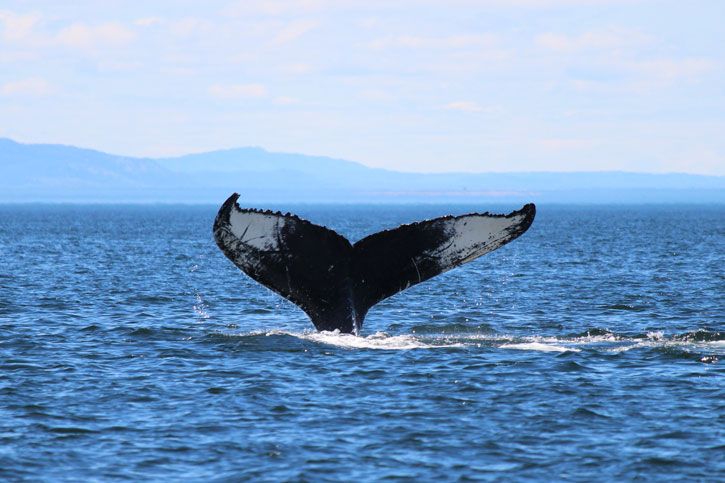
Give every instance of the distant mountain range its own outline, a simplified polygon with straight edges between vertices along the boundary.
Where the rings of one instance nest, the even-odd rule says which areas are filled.
[[[238,148],[169,158],[138,158],[113,155],[93,150],[63,145],[18,143],[9,139],[0,138],[0,202],[126,202],[219,203],[236,190],[245,201],[266,203],[285,202],[490,202],[627,203],[708,202],[725,203],[725,177],[682,174],[652,174],[621,172],[447,173],[431,174],[399,172],[367,167],[357,163],[335,158],[269,152],[257,147]]]

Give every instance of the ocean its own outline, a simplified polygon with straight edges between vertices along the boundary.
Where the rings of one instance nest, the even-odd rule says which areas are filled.
[[[244,275],[215,246],[211,228],[218,205],[0,205],[0,481],[384,481],[664,481],[723,481],[725,477],[725,205],[540,205],[530,230],[507,246],[381,302],[369,311],[360,336],[318,333],[301,310]],[[509,212],[520,205],[273,205],[334,229],[353,241],[382,229],[431,217],[475,211]]]

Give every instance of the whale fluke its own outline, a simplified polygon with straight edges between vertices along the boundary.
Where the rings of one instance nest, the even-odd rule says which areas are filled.
[[[496,249],[515,239],[528,229],[535,217],[535,204],[529,204],[507,215],[476,214],[443,217],[405,225],[373,234],[353,244],[332,230],[309,222],[294,215],[253,209],[241,209],[237,203],[239,196],[236,192],[227,199],[218,212],[213,228],[215,241],[224,254],[249,276],[297,305],[308,315],[317,329],[357,334],[369,309],[378,302],[399,292]]]

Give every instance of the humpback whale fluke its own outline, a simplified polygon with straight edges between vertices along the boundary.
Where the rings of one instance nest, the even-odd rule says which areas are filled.
[[[214,237],[218,246],[229,259],[249,276],[297,305],[308,315],[318,330],[339,330],[344,333],[358,333],[368,310],[377,303],[399,292],[496,249],[515,239],[528,229],[535,217],[535,204],[529,204],[507,215],[476,214],[443,217],[405,225],[373,234],[353,244],[332,230],[313,224],[294,215],[253,209],[241,209],[236,202],[240,195],[233,193],[220,208],[213,226]]]

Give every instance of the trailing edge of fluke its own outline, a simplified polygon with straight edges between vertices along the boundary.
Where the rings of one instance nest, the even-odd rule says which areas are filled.
[[[390,296],[496,249],[517,238],[529,228],[535,217],[535,204],[529,204],[507,215],[483,214],[474,213],[460,216],[446,216],[405,225],[373,234],[353,244],[334,231],[290,214],[252,209],[241,209],[237,203],[238,193],[233,193],[220,208],[213,226],[215,241],[224,254],[247,275],[299,306],[310,318],[317,329],[359,334],[366,313],[372,306]]]

